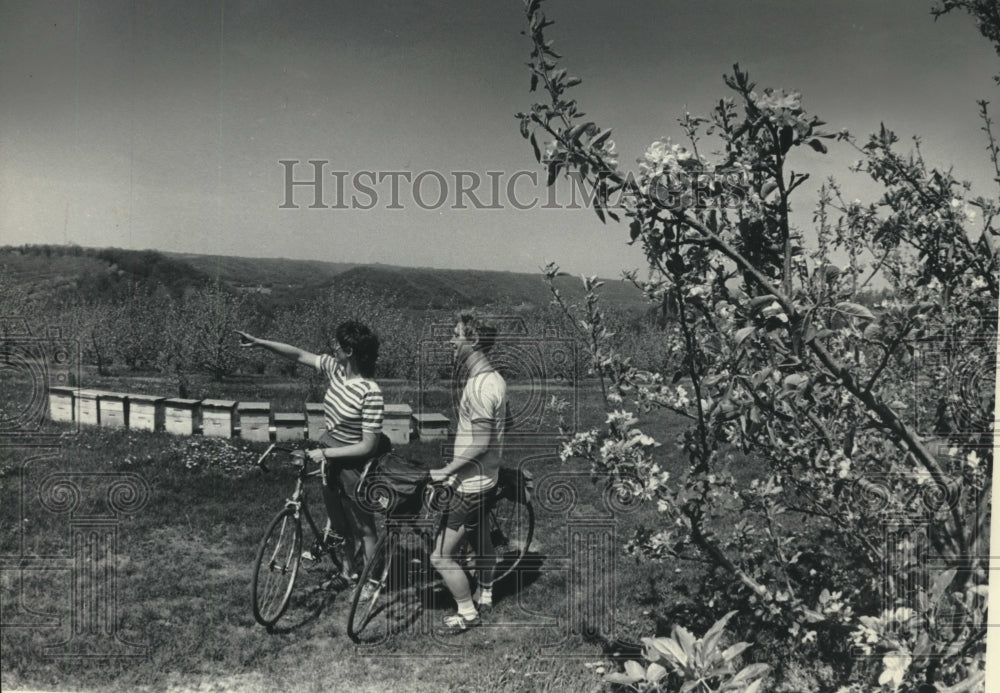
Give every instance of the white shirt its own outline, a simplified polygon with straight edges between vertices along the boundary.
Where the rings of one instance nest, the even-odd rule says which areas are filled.
[[[507,406],[507,390],[505,380],[495,371],[485,371],[469,378],[463,390],[458,413],[459,417],[455,440],[455,458],[461,458],[474,442],[472,427],[473,423],[486,424],[490,427],[490,437],[488,449],[475,460],[467,463],[458,469],[456,476],[458,482],[457,491],[464,493],[478,493],[492,488],[497,482],[499,468],[502,458]]]

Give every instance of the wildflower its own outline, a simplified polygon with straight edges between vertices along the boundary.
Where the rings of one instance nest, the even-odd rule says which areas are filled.
[[[624,410],[617,410],[607,415],[606,423],[620,431],[626,430],[636,423],[637,419],[632,413]]]
[[[971,451],[966,458],[966,462],[970,468],[974,470],[978,469],[980,463],[980,459],[975,451]]]
[[[846,478],[850,472],[851,466],[851,460],[845,456],[840,460],[838,472],[838,477],[842,479]]]
[[[574,450],[572,444],[568,442],[564,442],[560,450],[559,456],[561,461],[565,462],[574,457]]]

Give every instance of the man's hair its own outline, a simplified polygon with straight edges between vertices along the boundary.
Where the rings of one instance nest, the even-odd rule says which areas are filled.
[[[485,354],[490,352],[497,340],[498,332],[497,328],[492,324],[482,320],[472,311],[463,311],[459,313],[458,318],[463,327],[463,334],[468,337],[478,337],[478,341],[477,348]]]
[[[351,320],[339,324],[336,329],[335,336],[338,343],[346,349],[351,350],[359,372],[363,377],[370,378],[374,376],[375,368],[379,350],[379,339],[365,324]]]

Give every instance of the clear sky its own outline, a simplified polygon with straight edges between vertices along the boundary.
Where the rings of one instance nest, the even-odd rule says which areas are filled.
[[[642,263],[621,225],[602,226],[590,210],[514,209],[504,192],[501,209],[452,209],[457,196],[454,171],[470,171],[485,180],[477,195],[491,204],[490,171],[504,190],[516,172],[539,170],[512,114],[531,106],[521,0],[298,1],[146,0],[0,1],[0,244],[60,243],[216,254],[530,271],[553,259],[571,272],[611,276]],[[800,90],[804,106],[836,128],[867,134],[883,121],[905,136],[921,134],[928,159],[952,164],[984,194],[991,178],[974,101],[997,96],[992,77],[1000,63],[965,14],[932,20],[929,0],[574,0],[551,0],[543,6],[556,25],[549,30],[570,72],[585,79],[575,94],[592,119],[614,130],[621,161],[629,169],[653,138],[679,135],[676,120],[685,110],[704,115],[725,91],[721,77],[737,60],[760,85]],[[324,160],[324,204],[338,203],[334,171],[345,171],[347,195],[358,171],[423,173],[420,193],[427,207],[437,203],[440,173],[448,183],[447,200],[437,209],[421,209],[402,178],[398,209],[390,209],[390,178],[374,186],[378,199],[372,209],[311,209],[313,190],[300,186],[292,192],[299,209],[285,209],[285,170],[280,160],[298,160],[296,179],[312,178],[308,160]],[[826,156],[803,150],[792,166],[813,173],[809,194],[831,173],[843,179],[850,194],[868,200],[878,191],[846,168],[858,156],[844,147]],[[528,203],[545,192],[522,177],[515,186],[516,202]]]

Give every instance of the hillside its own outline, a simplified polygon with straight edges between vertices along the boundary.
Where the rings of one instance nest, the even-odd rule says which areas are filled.
[[[202,255],[186,253],[162,253],[166,256],[186,263],[199,272],[233,286],[270,288],[312,286],[327,283],[334,277],[357,265],[350,263],[342,263],[306,260],[294,260],[282,258],[250,258],[214,255]]]
[[[0,248],[0,270],[7,281],[43,305],[71,300],[88,301],[114,301],[136,286],[150,292],[162,287],[176,297],[187,288],[219,281],[234,290],[257,293],[265,309],[275,310],[344,286],[360,286],[398,296],[404,307],[412,309],[449,309],[500,304],[513,307],[537,307],[547,305],[552,298],[541,274],[472,270],[453,270],[268,258],[250,258],[110,249],[82,248],[78,246],[27,246]],[[629,309],[641,309],[646,305],[638,290],[617,280],[609,280],[601,292],[606,305]],[[567,300],[576,301],[582,296],[581,281],[575,277],[563,277],[557,281]]]
[[[361,286],[397,294],[406,307],[414,309],[439,308],[457,308],[495,304],[514,306],[545,306],[553,298],[541,274],[536,274],[475,270],[452,270],[375,265],[353,267],[337,276],[328,284],[333,290],[346,285]],[[645,305],[642,295],[633,287],[611,279],[602,290],[602,297],[607,304],[627,308],[639,308]],[[581,280],[575,277],[562,277],[556,282],[566,299],[573,301],[583,296]]]
[[[137,286],[151,290],[160,287],[177,297],[187,288],[207,284],[210,277],[185,262],[173,259],[155,251],[138,251],[113,248],[84,248],[77,246],[38,245],[0,248],[0,272],[8,283],[19,288],[29,299],[43,306],[69,301],[100,301],[117,300]]]

